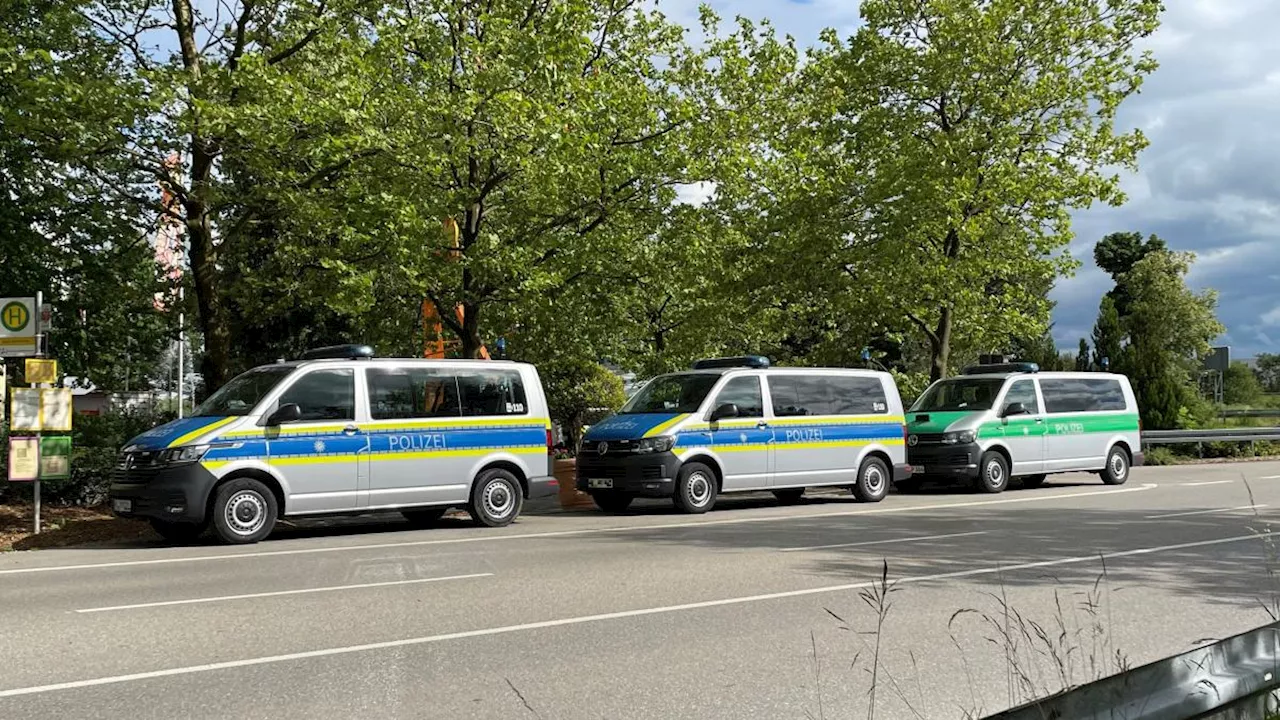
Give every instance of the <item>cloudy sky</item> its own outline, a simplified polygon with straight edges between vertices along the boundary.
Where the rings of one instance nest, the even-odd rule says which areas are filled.
[[[1092,264],[1092,246],[1099,237],[1117,230],[1159,234],[1175,249],[1196,251],[1198,259],[1191,276],[1192,286],[1217,288],[1220,295],[1219,316],[1228,329],[1221,341],[1231,347],[1233,357],[1242,358],[1261,352],[1280,352],[1280,116],[1280,58],[1275,37],[1280,24],[1280,3],[1275,0],[1167,0],[1161,29],[1146,43],[1162,66],[1146,83],[1140,95],[1130,98],[1121,113],[1121,124],[1142,129],[1150,141],[1137,173],[1123,177],[1129,201],[1121,208],[1099,207],[1075,215],[1076,240],[1070,250],[1083,263],[1075,277],[1060,281],[1052,297],[1057,301],[1054,330],[1060,349],[1072,349],[1091,329],[1101,295],[1110,287],[1110,279]],[[858,26],[857,0],[710,0],[717,12],[727,18],[740,14],[757,19],[766,18],[804,44],[812,44],[823,27],[836,27],[844,34]],[[699,0],[659,0],[659,7],[672,18],[694,25]]]

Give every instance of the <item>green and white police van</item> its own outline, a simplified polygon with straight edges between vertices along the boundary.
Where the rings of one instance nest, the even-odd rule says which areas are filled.
[[[662,375],[650,380],[613,416],[589,428],[576,459],[577,488],[590,494],[601,509],[612,512],[625,510],[635,497],[671,498],[678,509],[690,513],[707,512],[722,492],[771,491],[782,502],[797,502],[809,486],[847,487],[858,501],[877,502],[883,499],[893,481],[910,475],[905,458],[902,400],[890,374],[860,369],[776,368],[763,356],[700,360],[688,371]]]
[[[1034,362],[970,366],[962,375],[934,382],[907,411],[907,458],[913,469],[912,477],[896,483],[901,491],[912,491],[925,481],[968,481],[984,492],[1001,493],[1015,477],[1027,488],[1042,484],[1049,473],[1090,472],[1099,474],[1106,484],[1119,485],[1127,481],[1131,467],[1142,465],[1139,412],[1131,385],[1124,375],[1099,372],[1040,372]]]

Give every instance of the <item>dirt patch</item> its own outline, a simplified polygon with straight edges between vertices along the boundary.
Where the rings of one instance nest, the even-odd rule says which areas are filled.
[[[116,518],[104,508],[42,506],[42,532],[38,535],[32,535],[33,506],[26,504],[0,505],[0,552],[69,546],[105,542],[114,542],[144,538],[153,540],[156,536],[146,522]]]

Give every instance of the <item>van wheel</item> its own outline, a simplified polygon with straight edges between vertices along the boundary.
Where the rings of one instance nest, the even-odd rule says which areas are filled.
[[[251,478],[236,478],[218,487],[212,508],[212,523],[216,534],[224,543],[233,544],[255,543],[267,537],[273,529],[277,518],[278,509],[275,496],[263,483]]]
[[[695,514],[705,513],[714,506],[717,493],[717,486],[715,474],[708,466],[697,462],[684,464],[679,473],[673,500],[676,508],[686,513]]]
[[[591,494],[594,502],[600,510],[609,513],[620,513],[625,511],[633,502],[634,496],[625,493],[605,491],[598,491]]]
[[[492,527],[506,526],[515,520],[519,514],[523,503],[523,492],[517,479],[508,471],[498,468],[494,468],[481,473],[473,485],[471,500],[468,505],[467,509],[474,523],[479,526]]]
[[[1125,483],[1129,477],[1130,463],[1128,454],[1121,446],[1113,446],[1109,452],[1107,458],[1106,466],[1100,474],[1104,483],[1110,485],[1120,485]]]
[[[851,488],[852,493],[859,502],[879,502],[886,496],[892,477],[887,464],[879,458],[874,456],[864,459],[858,471],[857,481]]]
[[[1039,488],[1045,481],[1048,475],[1044,474],[1022,476],[1020,479],[1023,488],[1030,489]]]
[[[445,505],[440,507],[430,507],[407,510],[402,511],[401,514],[410,525],[419,528],[433,526],[442,518],[449,508]]]
[[[772,491],[780,504],[788,505],[798,503],[805,493],[805,488],[789,488]]]
[[[194,542],[208,529],[207,523],[196,523],[174,522],[157,519],[151,519],[150,524],[153,530],[163,539],[172,543],[183,544]]]
[[[982,455],[979,467],[979,473],[976,484],[977,489],[986,493],[999,493],[1006,489],[1009,479],[1009,467],[1005,459],[999,452],[989,451]]]

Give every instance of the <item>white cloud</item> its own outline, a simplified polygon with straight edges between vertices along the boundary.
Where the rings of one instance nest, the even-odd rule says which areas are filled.
[[[696,207],[700,207],[712,198],[716,189],[716,183],[705,181],[676,186],[676,202]]]
[[[1261,323],[1266,326],[1280,326],[1280,306],[1277,306],[1268,312],[1262,315],[1260,319]]]

